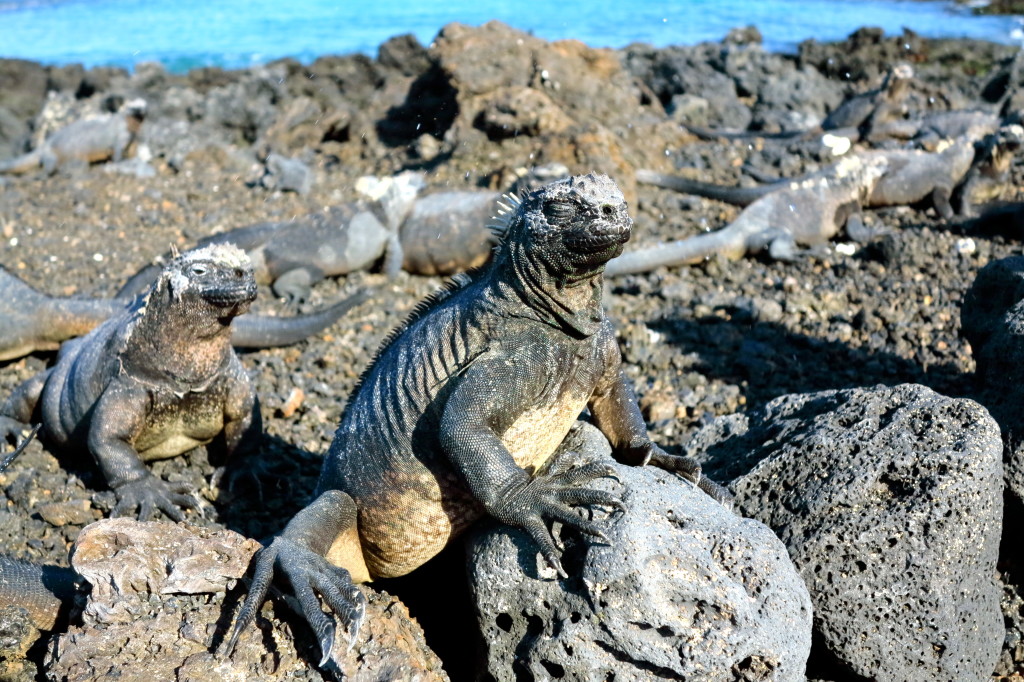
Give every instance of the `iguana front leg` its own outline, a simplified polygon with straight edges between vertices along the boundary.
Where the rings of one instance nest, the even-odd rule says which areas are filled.
[[[727,489],[702,476],[699,464],[691,458],[667,453],[650,439],[633,390],[616,359],[611,365],[596,389],[588,405],[596,425],[608,439],[613,449],[613,456],[619,461],[629,465],[640,466],[648,464],[679,474],[694,484],[711,497],[723,504],[730,504],[733,498]]]
[[[227,399],[224,404],[224,422],[223,431],[227,458],[237,455],[245,455],[258,449],[262,436],[262,422],[258,398],[247,379],[245,369],[235,355],[230,370],[231,376]]]
[[[335,626],[333,619],[322,610],[318,594],[342,620],[348,631],[349,646],[353,645],[365,614],[366,601],[364,596],[354,585],[350,571],[332,564],[325,558],[340,538],[357,538],[357,511],[355,503],[349,495],[337,490],[328,490],[293,517],[281,534],[256,554],[253,581],[224,652],[228,657],[232,654],[242,632],[254,621],[260,606],[264,601],[276,569],[286,576],[308,622],[316,634],[322,652],[321,667],[329,660],[333,649]]]
[[[616,496],[601,490],[583,487],[587,483],[597,478],[613,475],[613,470],[604,463],[591,463],[552,475],[532,476],[517,464],[500,436],[528,409],[538,402],[528,397],[529,386],[544,380],[530,374],[536,364],[524,358],[524,362],[478,361],[464,374],[446,402],[439,428],[439,438],[443,451],[471,492],[489,514],[502,522],[526,531],[538,546],[548,563],[563,577],[568,577],[559,560],[557,548],[543,519],[556,520],[603,540],[605,536],[596,523],[582,518],[573,510],[572,505],[600,505],[622,509],[623,505]]]
[[[159,509],[174,521],[184,521],[183,508],[197,509],[198,503],[188,494],[189,490],[185,485],[171,486],[151,473],[142,461],[133,444],[144,426],[147,412],[151,399],[145,389],[113,381],[94,405],[86,440],[89,449],[118,499],[112,513],[116,516],[138,511],[139,520],[148,520],[155,509]]]

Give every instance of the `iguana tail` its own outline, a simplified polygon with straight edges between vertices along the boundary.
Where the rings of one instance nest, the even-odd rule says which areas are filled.
[[[0,161],[0,174],[24,174],[40,168],[42,164],[42,156],[39,151],[33,151],[26,154],[4,161]]]
[[[56,350],[62,341],[84,334],[125,306],[123,302],[101,299],[54,298],[37,290],[0,265],[0,361],[11,360],[38,350]]]
[[[366,290],[360,290],[347,298],[333,305],[310,314],[287,317],[275,317],[245,314],[235,319],[232,325],[232,346],[244,348],[263,348],[281,346],[292,344],[319,332],[331,325],[350,310],[368,299],[370,293]]]
[[[40,630],[53,630],[58,622],[65,619],[72,603],[75,590],[76,574],[72,569],[53,565],[38,565],[0,555],[0,604],[11,604],[25,608],[33,624]]]
[[[625,253],[609,261],[605,268],[604,276],[613,276],[646,272],[661,266],[675,266],[699,262],[717,253],[721,253],[731,258],[737,257],[745,252],[745,243],[742,235],[735,234],[726,228],[717,232],[705,233],[689,238]]]
[[[636,173],[636,180],[641,183],[653,185],[682,193],[705,197],[742,207],[750,204],[782,186],[788,184],[789,180],[780,180],[772,183],[754,187],[728,187],[661,173],[645,169],[638,169]]]
[[[0,605],[11,604],[25,608],[33,624],[40,630],[51,630],[66,615],[75,591],[76,574],[71,569],[54,566],[42,566],[0,555]],[[24,449],[35,433],[35,429],[16,449],[0,458],[0,471],[4,470]]]

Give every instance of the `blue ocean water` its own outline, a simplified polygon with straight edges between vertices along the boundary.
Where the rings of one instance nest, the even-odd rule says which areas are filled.
[[[367,3],[337,0],[0,0],[0,56],[25,58],[53,64],[80,62],[88,66],[108,64],[130,67],[139,61],[159,61],[175,72],[202,65],[243,67],[290,55],[307,62],[320,55],[359,52],[375,56],[377,45],[393,35],[412,32],[426,46],[445,23],[456,21],[476,25],[495,18],[546,39],[574,38],[596,47],[622,47],[635,41],[660,46],[721,39],[732,27],[754,24],[762,31],[767,49],[791,52],[803,39],[838,40],[863,25],[879,26],[894,34],[906,27],[928,37],[974,37],[1009,43],[1022,41],[1020,17],[979,17],[945,2],[913,0],[591,0],[584,2],[537,0],[527,3],[508,0],[372,0]]]

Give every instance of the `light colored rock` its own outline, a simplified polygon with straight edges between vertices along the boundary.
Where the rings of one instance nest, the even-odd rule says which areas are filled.
[[[810,603],[806,589],[778,539],[762,524],[735,515],[687,483],[658,469],[616,466],[621,483],[607,480],[592,484],[620,494],[629,511],[604,520],[609,546],[563,533],[563,564],[571,577],[560,581],[539,557],[535,545],[523,534],[503,526],[475,532],[469,542],[471,586],[488,651],[488,672],[498,680],[515,680],[527,672],[535,679],[588,680],[647,680],[657,677],[710,680],[803,680],[811,633]],[[609,445],[593,427],[585,425],[569,437],[584,439],[569,446],[590,456]]]

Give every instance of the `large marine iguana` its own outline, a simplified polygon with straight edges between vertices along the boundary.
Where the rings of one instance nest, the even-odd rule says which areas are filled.
[[[42,423],[42,435],[57,451],[88,449],[116,495],[115,515],[137,510],[144,520],[157,508],[176,521],[185,519],[181,508],[196,507],[196,501],[183,490],[154,477],[143,462],[176,456],[223,435],[228,455],[255,447],[261,436],[261,421],[253,385],[231,346],[231,322],[255,300],[256,286],[247,256],[235,247],[220,245],[183,255],[169,264],[148,295],[81,338],[65,344],[54,366],[21,384],[0,408],[0,439],[15,437],[29,421]]]
[[[473,521],[487,514],[527,532],[560,575],[566,576],[544,519],[554,520],[601,538],[599,525],[576,514],[571,505],[622,506],[616,497],[584,485],[611,472],[605,463],[594,463],[556,472],[538,473],[585,407],[612,444],[616,459],[632,465],[651,464],[678,472],[721,501],[729,497],[725,490],[701,476],[695,461],[668,454],[650,440],[631,387],[622,370],[615,333],[602,308],[603,268],[629,238],[632,224],[621,192],[607,176],[583,175],[548,185],[525,197],[511,215],[490,265],[460,279],[425,303],[383,345],[351,397],[324,462],[315,497],[254,559],[255,577],[225,650],[230,653],[241,632],[253,621],[276,571],[286,576],[320,642],[324,664],[331,655],[335,625],[321,609],[318,593],[354,635],[363,616],[364,600],[352,583],[408,573],[432,557]]]
[[[717,253],[733,259],[765,249],[773,259],[790,260],[798,256],[797,245],[818,245],[826,242],[845,226],[853,235],[861,236],[860,209],[886,171],[887,163],[884,156],[863,157],[857,155],[843,158],[822,171],[799,181],[788,182],[752,202],[727,226],[717,231],[626,253],[610,261],[604,270],[606,276],[644,272],[663,265],[670,266],[698,262]]]
[[[135,141],[146,114],[145,100],[135,99],[126,103],[117,113],[100,115],[75,121],[55,132],[36,149],[26,154],[0,163],[0,174],[25,174],[41,168],[47,174],[52,174],[59,166],[68,162],[98,163],[111,160],[116,162],[121,160]]]

